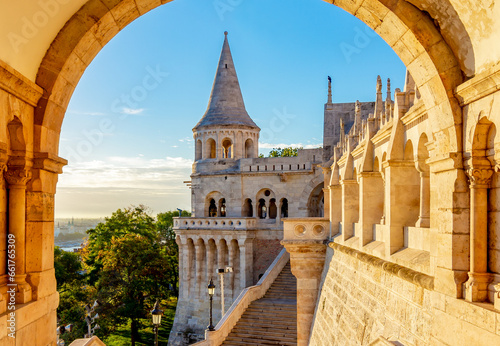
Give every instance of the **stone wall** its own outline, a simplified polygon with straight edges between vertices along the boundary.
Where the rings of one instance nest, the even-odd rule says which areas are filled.
[[[500,320],[494,311],[461,300],[446,296],[433,290],[434,278],[336,244],[328,248],[321,286],[311,333],[310,345],[367,345],[382,336],[388,340],[406,345],[491,345],[500,343]]]
[[[253,259],[253,266],[254,273],[253,278],[253,282],[255,285],[258,281],[261,274],[263,275],[273,261],[281,250],[284,247],[280,244],[281,238],[279,239],[254,239],[253,246],[254,250]]]

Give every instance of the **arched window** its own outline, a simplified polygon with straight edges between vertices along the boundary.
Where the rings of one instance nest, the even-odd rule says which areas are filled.
[[[219,200],[219,203],[220,217],[226,217],[226,202],[225,198],[223,198]]]
[[[247,198],[244,203],[242,210],[242,216],[245,217],[253,217],[253,207],[251,199],[249,199]]]
[[[264,199],[260,199],[259,201],[258,208],[258,217],[262,219],[266,218],[267,214],[267,208],[265,204],[265,200]]]
[[[195,151],[195,161],[201,160],[202,158],[202,143],[200,139],[199,138],[196,142]]]
[[[210,138],[209,138],[206,143],[206,158],[208,158],[212,159],[216,158],[216,143],[214,139]]]
[[[226,139],[222,141],[223,153],[223,158],[231,158],[233,157],[232,148],[233,147],[232,143],[230,139]]]
[[[209,209],[209,217],[217,217],[217,208],[216,203],[214,199],[212,199],[210,200]]]
[[[281,203],[281,218],[287,218],[288,216],[288,202],[286,198],[283,198],[282,202]]]
[[[252,139],[247,139],[245,143],[245,158],[253,158],[254,156],[254,144]]]
[[[270,201],[269,208],[269,218],[274,219],[276,219],[277,215],[277,210],[276,201],[273,197]]]

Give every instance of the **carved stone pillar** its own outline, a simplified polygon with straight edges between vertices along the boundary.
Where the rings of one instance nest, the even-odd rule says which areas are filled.
[[[350,238],[354,236],[354,223],[358,222],[359,218],[359,186],[356,180],[342,180],[340,183],[342,187],[342,240],[345,241]]]
[[[240,286],[241,290],[253,284],[252,280],[253,272],[253,243],[252,239],[246,239],[242,240],[239,240],[240,260]]]
[[[16,303],[22,304],[31,301],[32,297],[32,291],[30,286],[26,281],[26,222],[25,218],[26,212],[26,183],[30,180],[32,175],[30,170],[23,167],[9,167],[4,175],[7,182],[9,191],[8,222],[8,228],[9,236],[13,236],[15,240],[15,275],[11,281],[9,277],[9,283],[16,284]]]
[[[236,253],[234,246],[232,246],[231,241],[229,241],[228,246],[228,264],[233,270],[233,272],[228,274],[228,280],[226,280],[227,284],[227,298],[228,296],[231,303],[232,303],[234,298],[234,280],[235,276],[236,268],[234,268],[235,264],[235,251]]]
[[[6,273],[7,263],[7,214],[8,210],[7,201],[7,195],[6,186],[4,178],[4,173],[7,167],[6,164],[7,159],[6,148],[0,147],[0,314],[4,313],[7,307],[6,304],[8,298],[7,295],[7,289],[8,277]]]
[[[470,182],[470,263],[469,278],[465,285],[466,289],[465,296],[466,300],[473,302],[484,301],[488,299],[488,285],[492,278],[487,271],[488,247],[488,241],[487,237],[488,227],[488,190],[494,170],[489,167],[481,167],[479,168],[470,168],[467,172]]]
[[[187,254],[188,250],[188,247],[185,241],[183,242],[180,237],[176,237],[176,242],[178,246],[179,252],[179,279],[180,277],[179,284],[179,299],[186,298],[188,293],[187,290],[189,286],[188,279],[188,258]]]
[[[307,346],[309,341],[311,327],[313,320],[324,263],[325,262],[326,246],[322,240],[283,240],[282,243],[290,254],[291,271],[297,279],[297,346]]]
[[[417,160],[416,167],[420,174],[420,200],[419,217],[417,221],[415,226],[418,227],[426,228],[430,227],[430,180],[429,167],[423,162]]]
[[[331,235],[333,236],[339,233],[339,225],[342,220],[342,190],[341,185],[329,185],[329,200],[330,198],[329,218],[331,226]]]
[[[363,246],[373,240],[373,225],[380,221],[380,216],[383,212],[383,195],[384,197],[383,183],[379,172],[360,172],[359,205],[359,210],[360,246]]]
[[[208,283],[205,276],[206,272],[205,267],[206,263],[205,260],[205,246],[202,240],[198,241],[195,245],[196,261],[196,284],[197,288],[196,293],[197,298],[204,297],[206,291],[205,287]]]

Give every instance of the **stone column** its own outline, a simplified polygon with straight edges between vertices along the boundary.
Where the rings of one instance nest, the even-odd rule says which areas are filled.
[[[360,172],[360,179],[359,216],[360,236],[359,234],[360,241],[360,246],[363,246],[373,240],[373,225],[380,221],[380,215],[383,214],[383,200],[384,196],[383,183],[379,172]]]
[[[31,178],[32,174],[30,170],[23,167],[9,167],[5,175],[8,186],[9,192],[8,196],[9,200],[8,213],[8,226],[9,236],[13,236],[15,240],[15,274],[13,281],[9,281],[16,284],[16,303],[22,304],[31,301],[32,297],[32,291],[30,286],[26,281],[27,276],[26,271],[26,222],[25,218],[26,214],[26,184]]]
[[[420,200],[419,217],[415,226],[418,227],[426,228],[430,227],[430,180],[429,167],[423,162],[418,161],[416,164],[416,167],[420,174]]]
[[[228,246],[228,264],[232,269],[233,267],[233,272],[228,274],[228,280],[226,280],[227,292],[226,296],[229,297],[230,303],[232,303],[234,298],[233,296],[234,294],[234,280],[236,268],[234,267],[235,265],[235,250],[233,246],[231,245],[231,241],[229,241]],[[229,304],[228,307],[230,306]]]
[[[203,241],[199,239],[195,245],[196,259],[196,287],[197,285],[196,295],[198,298],[203,297],[206,290],[205,287],[208,283],[205,276],[205,247]]]
[[[309,342],[310,332],[313,320],[323,268],[325,260],[326,246],[323,241],[317,240],[285,240],[281,242],[290,254],[291,271],[297,279],[297,346],[307,346]]]
[[[329,218],[331,226],[331,235],[333,236],[339,233],[339,225],[342,220],[342,185],[329,185],[329,200],[330,198]]]
[[[488,231],[488,189],[490,185],[493,170],[492,168],[470,168],[467,173],[470,180],[470,269],[468,274],[469,278],[465,285],[466,289],[465,296],[466,300],[473,302],[484,301],[488,300],[488,285],[491,280],[491,276],[487,271],[488,245],[487,233]]]
[[[213,244],[210,242],[208,242],[206,247],[207,259],[207,281],[209,281],[212,277],[212,279],[217,280],[217,273],[216,273],[218,268],[214,268],[216,264],[215,261],[215,256],[217,249],[217,248],[214,242]]]
[[[6,186],[4,178],[4,172],[7,168],[6,163],[7,159],[5,150],[4,152],[0,147],[0,315],[5,312],[7,307],[6,303],[8,298],[7,295],[7,289],[8,277],[6,273],[7,263],[7,213],[8,209],[7,202],[7,195]]]
[[[345,241],[350,238],[354,236],[354,223],[358,222],[359,216],[359,186],[356,180],[342,180],[340,183],[342,187],[342,241]]]
[[[252,285],[253,265],[253,244],[252,239],[240,239],[238,243],[240,252],[240,284],[241,290],[247,287]]]

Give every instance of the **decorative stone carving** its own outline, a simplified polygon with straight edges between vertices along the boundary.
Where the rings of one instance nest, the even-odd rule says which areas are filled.
[[[467,176],[468,176],[471,187],[474,186],[482,186],[486,185],[487,186],[490,184],[492,176],[494,172],[493,168],[488,168],[484,167],[486,168],[471,168],[466,171]]]
[[[21,168],[8,168],[6,172],[5,171],[4,176],[8,184],[12,186],[13,185],[20,185],[25,186],[30,179],[31,179],[32,175],[31,171],[29,169]]]

